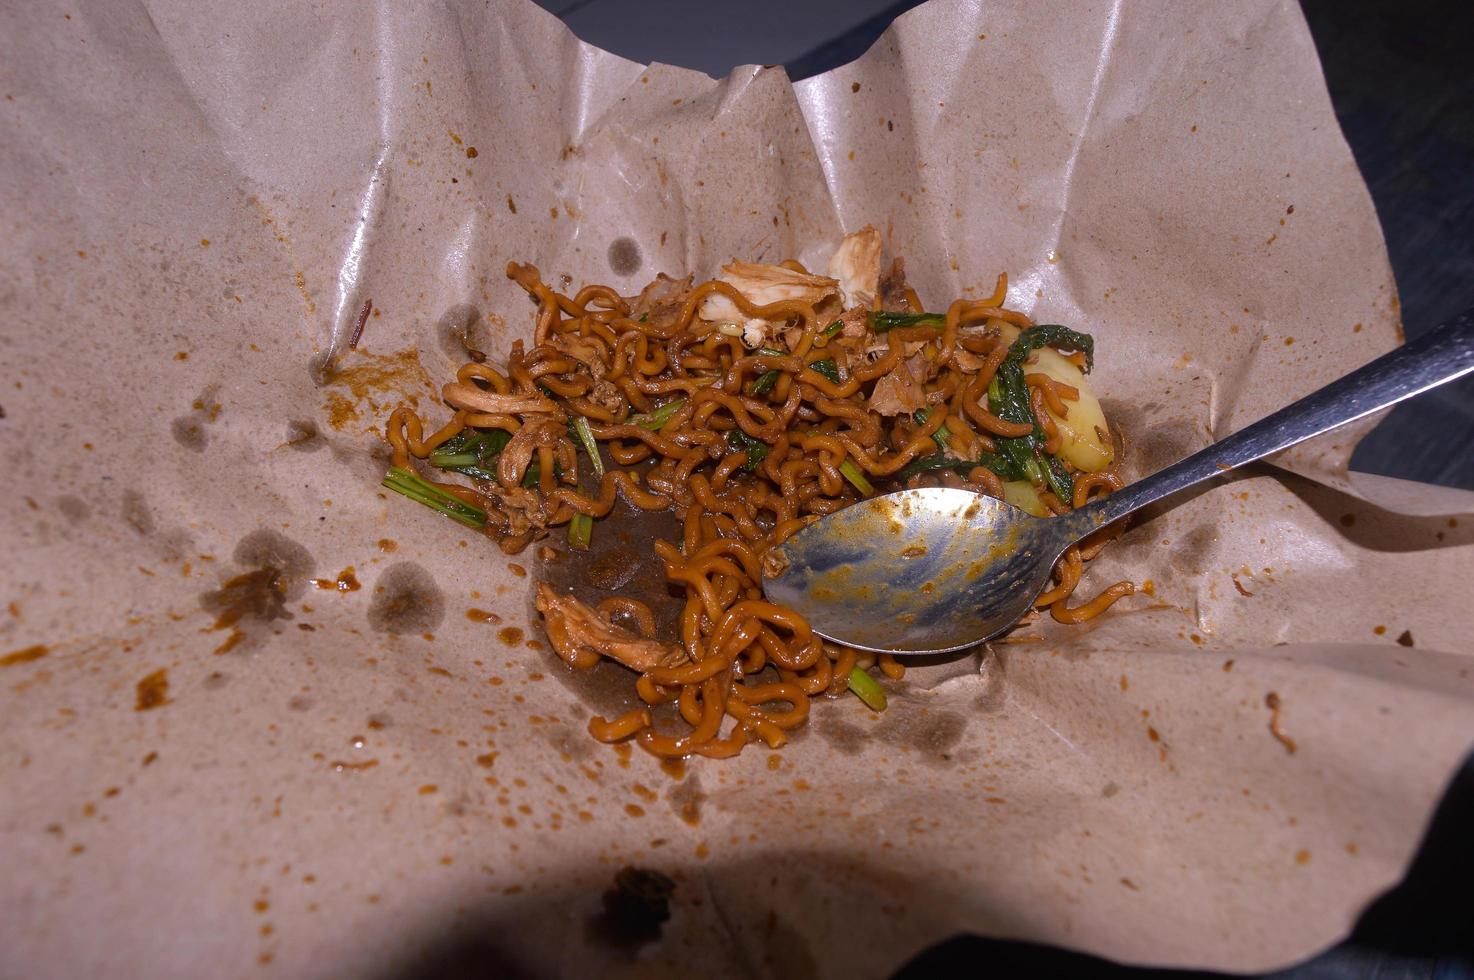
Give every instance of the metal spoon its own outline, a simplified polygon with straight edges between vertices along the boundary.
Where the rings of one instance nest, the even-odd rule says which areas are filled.
[[[938,488],[899,491],[867,500],[815,521],[769,553],[764,572],[764,591],[770,600],[798,611],[820,636],[859,649],[896,654],[931,654],[961,650],[1002,633],[1019,621],[1050,582],[1051,569],[1066,549],[1090,533],[1151,503],[1474,371],[1474,313],[1473,309],[1292,404],[1105,499],[1057,517],[1041,519],[993,498],[967,490]]]

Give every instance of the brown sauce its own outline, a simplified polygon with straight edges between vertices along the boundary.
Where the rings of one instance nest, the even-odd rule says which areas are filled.
[[[8,667],[23,663],[34,661],[46,656],[49,652],[49,648],[45,645],[34,645],[0,656],[0,667]]]
[[[206,609],[217,613],[214,629],[223,629],[233,626],[247,616],[268,621],[280,618],[291,618],[285,607],[287,584],[282,569],[272,566],[265,566],[236,576],[226,581],[220,589],[207,593],[201,600]]]
[[[358,591],[362,585],[356,577],[354,566],[348,566],[341,571],[335,579],[315,579],[311,580],[314,587],[320,590],[328,590],[340,592],[349,592]]]
[[[135,711],[151,710],[169,703],[168,692],[169,683],[166,669],[162,668],[147,675],[137,683],[136,692]]]

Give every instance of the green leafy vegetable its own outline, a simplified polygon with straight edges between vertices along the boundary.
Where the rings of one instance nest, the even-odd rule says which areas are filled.
[[[686,403],[686,398],[679,398],[659,406],[650,412],[632,416],[626,421],[630,424],[653,431],[659,431]]]
[[[1011,462],[1000,454],[982,452],[978,460],[964,460],[951,456],[944,452],[938,452],[933,454],[913,460],[897,474],[897,479],[903,482],[918,473],[946,470],[950,470],[965,475],[980,466],[990,470],[1006,481],[1026,478],[1014,468]]]
[[[461,473],[477,479],[496,480],[494,470],[495,461],[510,440],[511,434],[502,430],[486,430],[466,429],[436,448],[429,456],[429,461],[439,468]]]
[[[884,711],[887,705],[885,690],[869,673],[856,665],[852,670],[849,677],[848,686],[849,690],[856,694],[866,705],[877,712]]]
[[[869,313],[869,324],[874,333],[884,333],[894,329],[916,326],[928,326],[940,329],[945,328],[946,318],[945,314],[933,313],[905,313],[877,311]]]
[[[772,391],[782,372],[771,370],[763,373],[748,386],[748,394],[756,396],[765,395]]]
[[[1000,437],[996,441],[1000,453],[1017,473],[1038,487],[1044,483],[1043,469],[1039,457],[1042,453],[1039,447],[1042,440],[1029,405],[1027,387],[1023,379],[1022,367],[1019,363],[1005,360],[989,387],[989,408],[998,417],[1007,421],[1035,425],[1035,431],[1020,437]]]
[[[593,519],[589,514],[575,513],[568,524],[568,541],[570,546],[582,550],[586,549],[590,546],[593,529]]]
[[[868,497],[874,494],[874,488],[854,461],[847,458],[839,465],[839,470],[842,476],[856,488],[863,496]]]
[[[382,482],[383,486],[416,501],[465,525],[477,529],[484,528],[487,517],[486,512],[467,503],[426,481],[410,470],[397,467],[391,467]]]
[[[933,435],[933,439],[940,448],[944,449],[948,448],[948,442],[952,434],[944,422]],[[932,407],[925,407],[913,413],[913,421],[919,425],[924,425],[929,418],[932,411]]]
[[[727,433],[726,440],[730,448],[735,452],[746,452],[748,461],[744,464],[744,470],[755,471],[769,453],[770,448],[767,444],[746,434],[739,429],[733,429]]]
[[[831,338],[838,334],[843,328],[843,320],[835,320],[822,331],[822,336],[826,338]]]
[[[835,359],[824,359],[810,363],[807,367],[824,377],[833,384],[837,385],[842,383]]]
[[[1044,459],[1044,479],[1059,500],[1068,505],[1072,503],[1074,484],[1073,478],[1057,455],[1046,455]]]
[[[973,461],[958,459],[940,451],[927,456],[915,458],[897,473],[897,479],[903,482],[920,473],[947,470],[964,475],[980,464]]]
[[[1007,359],[1021,364],[1032,351],[1040,347],[1049,346],[1059,350],[1078,351],[1085,355],[1086,362],[1085,373],[1089,373],[1093,368],[1093,337],[1058,324],[1040,324],[1023,330],[1010,347]]]
[[[577,416],[570,425],[570,433],[581,446],[590,459],[593,470],[597,479],[602,480],[604,473],[604,465],[600,455],[596,441],[591,430],[589,421],[586,417]]]
[[[750,383],[747,390],[749,395],[759,396],[768,394],[776,384],[782,372],[775,370],[768,370]],[[787,351],[769,347],[763,347],[758,350],[758,354],[768,356],[789,356]]]

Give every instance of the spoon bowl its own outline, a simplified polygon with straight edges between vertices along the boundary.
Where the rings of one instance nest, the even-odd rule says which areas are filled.
[[[895,654],[931,654],[961,650],[1003,633],[1025,615],[1048,584],[1053,566],[1066,549],[1086,535],[1147,505],[1474,371],[1474,311],[1470,311],[1206,448],[1106,498],[1053,518],[1036,518],[1001,501],[966,489],[928,488],[901,491],[863,501],[816,520],[769,551],[763,561],[764,591],[772,601],[796,610],[823,637],[858,649]]]
[[[922,488],[882,495],[840,511],[797,532],[768,555],[773,572],[764,588],[771,601],[801,609],[816,633],[847,645],[875,652],[921,654],[943,653],[964,649],[1007,629],[1023,616],[1046,585],[1054,562],[1070,543],[1059,522],[1037,518],[1002,501],[966,489]]]

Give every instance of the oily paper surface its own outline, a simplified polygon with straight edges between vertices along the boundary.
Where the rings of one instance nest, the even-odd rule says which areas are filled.
[[[502,272],[508,259],[631,292],[657,272],[710,274],[728,258],[822,260],[846,230],[874,222],[927,301],[982,294],[1007,269],[1011,305],[1097,334],[1097,389],[1130,441],[1130,466],[1145,474],[1387,350],[1398,337],[1396,296],[1372,207],[1331,112],[1308,33],[1294,4],[1117,6],[936,3],[909,12],[860,62],[794,86],[776,69],[745,68],[720,81],[671,67],[635,65],[581,43],[528,3],[21,5],[0,13],[3,364],[0,433],[12,484],[4,502],[0,690],[0,947],[25,975],[403,975],[465,962],[547,974],[882,975],[928,944],[960,930],[1047,941],[1131,961],[1263,970],[1309,954],[1344,935],[1367,900],[1397,879],[1474,728],[1468,614],[1454,600],[1474,566],[1469,498],[1359,475],[1354,487],[1400,514],[1340,493],[1354,432],[1318,441],[1283,460],[1301,476],[1256,470],[1139,524],[1092,567],[1087,587],[1127,576],[1154,586],[1086,629],[1043,629],[980,654],[915,668],[883,717],[848,699],[823,705],[773,769],[762,750],[672,776],[588,739],[585,695],[532,640],[526,580],[491,545],[378,488],[385,461],[374,430],[401,399],[435,416],[434,393],[470,344],[496,356],[531,329],[530,307]],[[625,865],[660,869],[678,883],[661,939],[635,948],[600,926],[601,894]],[[249,587],[263,567],[291,578],[285,603]],[[367,298],[375,308],[356,353],[346,345]],[[362,589],[315,588],[351,566]]]

